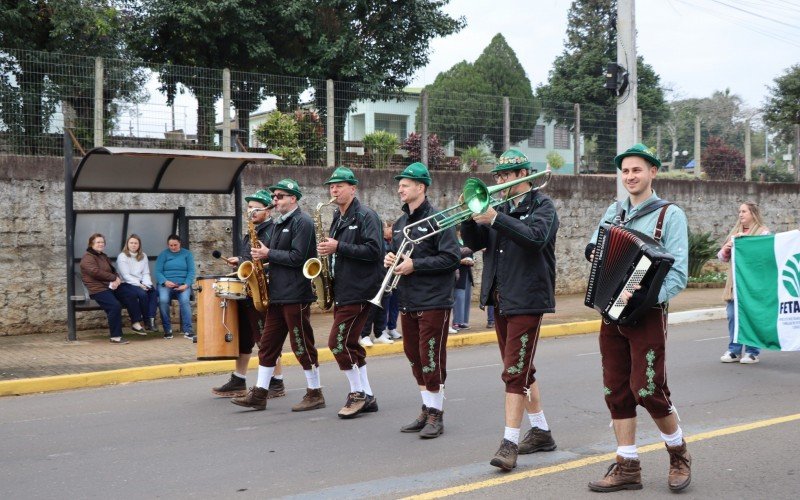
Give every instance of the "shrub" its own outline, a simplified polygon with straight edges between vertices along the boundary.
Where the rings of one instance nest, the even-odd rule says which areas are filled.
[[[399,143],[398,137],[394,134],[384,131],[377,131],[365,136],[363,140],[365,150],[369,153],[373,160],[373,167],[379,169],[386,168],[389,164],[391,157],[395,152]]]
[[[712,238],[710,232],[702,233],[694,233],[690,230],[688,234],[688,265],[690,277],[698,277],[702,272],[703,267],[707,261],[716,255],[717,244]]]
[[[563,167],[565,163],[565,159],[556,151],[552,151],[547,154],[546,159],[548,164],[553,170],[557,170]]]
[[[465,149],[460,156],[461,170],[465,172],[477,172],[482,165],[493,164],[496,160],[495,156],[488,151],[483,145],[476,145]]]
[[[725,143],[723,139],[713,136],[708,139],[706,147],[702,150],[702,170],[708,174],[708,178],[714,180],[744,180],[745,166],[745,162],[744,155],[735,148]]]
[[[298,126],[298,144],[304,151],[307,162],[313,164],[323,164],[326,154],[326,140],[325,131],[319,115],[316,111],[312,110],[299,109],[294,112],[294,118]]]
[[[431,169],[435,168],[439,166],[444,166],[444,160],[446,156],[444,149],[441,145],[436,134],[428,134],[428,162],[427,166]],[[421,134],[414,132],[409,135],[401,147],[407,152],[410,163],[421,161]]]
[[[275,110],[268,115],[267,120],[254,130],[254,134],[269,152],[276,148],[283,147],[295,147],[299,146],[299,127],[295,119],[292,114],[285,114]]]

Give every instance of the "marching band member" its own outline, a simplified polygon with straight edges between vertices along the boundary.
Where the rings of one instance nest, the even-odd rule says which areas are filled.
[[[302,268],[307,259],[316,255],[316,240],[312,219],[298,207],[298,200],[303,196],[299,185],[295,180],[287,178],[268,188],[272,194],[272,200],[280,216],[274,223],[268,245],[250,249],[252,257],[261,259],[269,263],[270,291],[270,302],[259,344],[259,367],[256,385],[250,388],[245,396],[232,399],[233,404],[262,410],[266,408],[269,383],[274,373],[285,339],[289,335],[292,350],[303,369],[307,380],[307,391],[302,401],[292,407],[292,411],[306,411],[325,407],[325,402],[321,389],[319,367],[312,328],[310,322],[310,305],[315,300],[310,281],[303,276]]]
[[[532,190],[531,182],[521,182],[508,188],[506,198],[518,197],[474,216],[462,224],[461,232],[465,245],[476,251],[485,248],[480,301],[481,307],[494,307],[495,328],[503,364],[502,379],[505,384],[505,430],[501,445],[489,464],[507,471],[515,468],[518,455],[542,451],[553,451],[556,447],[542,409],[539,387],[535,377],[536,370],[533,362],[543,314],[555,312],[555,244],[559,221],[552,199],[537,190]],[[531,163],[525,155],[513,149],[503,153],[492,172],[498,185],[530,175]],[[523,411],[527,412],[532,427],[520,442],[520,433]]]
[[[247,393],[246,374],[254,345],[264,323],[266,313],[259,312],[253,304],[253,298],[249,297],[244,300],[235,301],[238,309],[239,325],[238,339],[239,345],[239,354],[235,363],[235,370],[231,375],[229,380],[221,386],[212,388],[212,394],[223,397],[241,397]],[[269,241],[273,224],[270,214],[271,194],[266,190],[262,189],[251,195],[244,198],[247,203],[247,213],[254,225],[258,240],[263,246],[267,246]],[[280,397],[286,395],[281,370],[280,357],[278,359],[274,374],[269,381],[268,398]],[[243,237],[241,247],[242,255],[235,257],[229,257],[225,260],[232,268],[238,268],[241,263],[252,259],[250,235],[246,232]]]
[[[671,490],[678,491],[688,486],[691,479],[691,457],[687,449],[667,384],[665,349],[667,333],[667,301],[685,288],[687,282],[688,256],[687,220],[683,211],[674,204],[646,213],[648,205],[660,201],[651,185],[662,163],[642,144],[637,144],[614,158],[617,167],[621,172],[623,184],[629,195],[627,199],[611,204],[600,222],[611,222],[617,218],[624,226],[654,236],[656,226],[664,222],[660,242],[676,260],[667,274],[658,295],[659,303],[642,316],[637,324],[623,326],[602,321],[599,339],[605,400],[610,411],[618,447],[616,460],[601,479],[589,483],[589,488],[594,491],[604,492],[641,489],[641,469],[635,442],[637,403],[646,409],[661,432],[670,458],[668,485]],[[630,305],[646,296],[645,290],[640,289],[631,294],[623,290],[623,301]],[[598,233],[596,229],[586,249],[586,258],[592,261]]]
[[[401,258],[393,272],[401,277],[397,288],[403,335],[404,351],[412,366],[412,371],[420,390],[423,402],[421,415],[411,423],[401,428],[401,432],[418,432],[421,438],[435,438],[443,432],[443,389],[446,377],[446,345],[450,320],[450,315],[454,300],[454,275],[460,261],[460,252],[454,228],[447,229],[416,244],[410,257],[396,254],[404,238],[403,229],[408,225],[432,215],[438,211],[429,202],[426,195],[431,179],[427,168],[424,164],[417,162],[410,165],[400,174],[394,177],[398,181],[398,191],[404,214],[393,225],[392,251],[385,256],[384,267],[391,267],[397,258]],[[423,224],[411,230],[410,237],[415,238],[423,236],[430,228]]]
[[[340,368],[348,378],[350,389],[345,405],[338,413],[339,417],[345,419],[353,418],[365,412],[377,412],[378,406],[368,380],[365,348],[359,344],[360,335],[371,309],[370,299],[378,292],[383,275],[382,269],[383,256],[382,223],[376,212],[362,204],[356,196],[356,188],[358,181],[350,169],[342,166],[336,168],[330,178],[325,183],[337,207],[329,231],[329,237],[317,243],[319,257],[328,256],[333,280],[334,318],[329,337],[328,345]]]

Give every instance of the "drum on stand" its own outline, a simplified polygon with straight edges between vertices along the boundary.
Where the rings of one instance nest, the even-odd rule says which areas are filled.
[[[238,329],[238,306],[234,300],[218,297],[215,291],[214,283],[221,277],[218,276],[197,278],[197,316],[198,320],[197,355],[197,360],[212,360],[237,359],[239,354]]]

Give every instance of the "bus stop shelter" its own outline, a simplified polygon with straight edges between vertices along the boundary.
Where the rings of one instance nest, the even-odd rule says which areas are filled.
[[[190,217],[196,219],[231,219],[232,249],[238,254],[242,229],[241,216],[242,212],[241,173],[247,164],[254,161],[281,160],[279,156],[262,153],[228,152],[114,147],[98,147],[87,152],[73,173],[72,149],[69,141],[65,141],[64,155],[65,175],[66,272],[67,286],[68,340],[76,340],[76,311],[100,309],[89,297],[80,278],[80,258],[89,235],[98,231],[106,236],[107,248],[121,248],[128,234],[135,232],[144,238],[143,252],[149,255],[151,267],[169,234],[178,233],[188,246],[188,218],[183,207],[155,210],[112,207],[99,207],[88,210],[74,210],[73,192],[218,194],[234,195],[234,214]]]

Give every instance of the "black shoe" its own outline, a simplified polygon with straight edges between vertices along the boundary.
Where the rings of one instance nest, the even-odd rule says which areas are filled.
[[[422,405],[422,411],[420,415],[411,423],[400,428],[401,432],[405,433],[420,432],[424,427],[426,422],[429,409],[424,405]]]
[[[518,449],[518,445],[506,439],[503,439],[499,448],[490,463],[490,465],[500,468],[505,471],[509,471],[516,467],[517,463]]]
[[[377,401],[374,395],[366,395],[366,401],[361,413],[367,413],[376,412],[379,410],[378,406]]]
[[[545,431],[537,427],[532,427],[526,434],[519,444],[519,454],[529,454],[541,451],[552,451],[556,449],[556,444],[553,439],[550,431]]]
[[[268,399],[270,399],[285,396],[286,393],[283,379],[277,379],[274,377],[272,377],[269,384],[268,393]]]
[[[157,332],[158,330],[155,325],[155,319],[153,318],[148,318],[145,322],[145,330],[153,332]]]
[[[137,328],[133,326],[131,326],[131,328],[133,331],[135,333],[139,335],[146,336],[147,334],[146,330],[145,328],[140,326],[140,327]]]
[[[171,330],[167,331],[165,331],[163,338],[166,339],[173,339],[173,334]]]
[[[432,408],[428,408],[428,413],[425,425],[420,432],[420,438],[427,439],[435,438],[442,434],[444,429],[443,420],[443,411]]]
[[[246,380],[235,375],[231,374],[230,380],[221,386],[212,388],[212,394],[222,397],[238,397],[245,396],[247,392]]]

